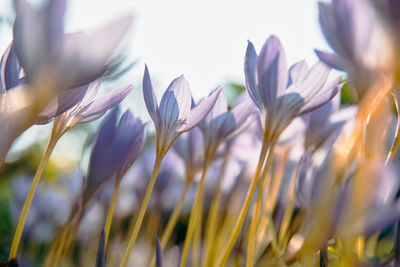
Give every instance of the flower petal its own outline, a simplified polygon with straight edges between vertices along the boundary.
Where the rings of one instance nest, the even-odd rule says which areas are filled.
[[[213,91],[208,97],[203,100],[195,107],[191,110],[188,116],[184,122],[177,127],[176,131],[179,132],[184,132],[189,130],[194,127],[199,123],[200,123],[203,118],[209,113],[211,109],[214,105],[217,100],[218,97],[222,90],[222,86],[220,86],[213,90]]]
[[[8,89],[15,87],[20,83],[19,77],[22,70],[21,66],[20,66],[16,56],[14,46],[12,42],[11,42],[4,53],[1,59],[0,66],[0,93],[4,93]]]
[[[317,94],[307,101],[305,105],[303,106],[299,112],[299,115],[301,115],[312,111],[321,106],[329,101],[340,91],[344,84],[338,85],[340,81],[341,77],[338,77],[333,80],[332,81],[327,83],[319,90]]]
[[[100,117],[109,109],[119,104],[132,90],[134,86],[132,85],[128,85],[114,90],[100,97],[92,102],[89,107],[80,114],[81,120],[78,122],[80,123],[92,121]]]
[[[183,75],[173,80],[165,92],[160,102],[160,115],[162,119],[162,124],[166,131],[170,131],[176,124],[186,119],[190,111],[192,101],[190,89],[188,84]]]
[[[88,89],[88,85],[87,85],[72,89],[60,91],[57,96],[52,99],[43,110],[39,113],[35,119],[34,124],[45,124],[51,121],[55,117],[65,112],[70,109],[76,105],[82,100],[86,93]]]
[[[319,61],[313,65],[306,75],[302,80],[301,83],[296,86],[292,86],[291,88],[288,88],[288,91],[296,92],[299,93],[302,98],[304,98],[304,101],[307,102],[318,92],[325,83],[330,72],[331,68],[327,65],[321,61]]]
[[[293,84],[295,84],[300,83],[300,82],[305,76],[309,70],[308,64],[307,64],[305,60],[302,60],[292,65],[289,70],[289,76],[288,87]]]
[[[286,88],[288,77],[287,71],[285,54],[282,46],[279,39],[275,36],[270,36],[264,45],[260,53],[257,64],[258,78],[258,85],[259,93],[263,101],[263,105],[267,108],[275,102],[275,99],[284,94]]]
[[[152,83],[150,77],[147,65],[145,65],[145,70],[143,80],[143,91],[144,99],[148,112],[157,128],[161,120],[157,99],[155,95],[154,88]]]
[[[321,51],[317,50],[315,50],[316,53],[320,60],[322,61],[329,66],[330,66],[333,68],[340,70],[344,70],[345,66],[344,67],[344,62],[341,61],[343,61],[340,57],[335,54]]]
[[[248,42],[245,59],[244,62],[244,69],[246,85],[247,90],[250,96],[260,110],[263,105],[263,104],[261,96],[258,89],[257,80],[258,79],[257,74],[257,61],[258,57],[253,45],[249,40]]]

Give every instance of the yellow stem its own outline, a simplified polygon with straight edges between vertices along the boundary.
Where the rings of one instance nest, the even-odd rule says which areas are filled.
[[[9,261],[15,258],[17,253],[23,231],[26,220],[33,198],[42,175],[46,164],[47,163],[56,144],[60,136],[56,136],[52,134],[50,138],[44,154],[37,170],[32,183],[28,194],[24,204],[22,212],[20,216],[14,236],[9,257]]]
[[[177,205],[174,209],[168,222],[165,230],[162,236],[161,241],[161,248],[165,248],[166,245],[174,229],[178,219],[184,203],[185,198],[189,188],[190,183],[188,182],[187,182],[181,195]]]
[[[138,217],[137,219],[131,236],[126,250],[122,261],[120,267],[124,267],[127,265],[130,255],[132,251],[137,237],[142,223],[144,218],[145,213],[147,209],[151,194],[154,187],[157,176],[162,162],[163,156],[157,155],[156,158],[154,166],[152,175],[147,188],[144,199],[141,206]]]
[[[226,167],[228,160],[228,156],[230,152],[230,148],[228,147],[225,152],[218,179],[216,192],[214,197],[212,201],[209,213],[207,220],[206,230],[206,234],[204,242],[203,258],[202,267],[211,266],[213,259],[213,254],[215,246],[215,242],[217,229],[217,225],[220,205],[221,200],[222,196],[221,185],[223,177],[225,173]]]
[[[182,192],[178,202],[173,211],[165,229],[162,235],[160,243],[161,245],[161,249],[165,248],[173,231],[175,227],[182,209],[190,184],[191,179],[186,179],[185,187],[184,188]],[[150,266],[155,266],[155,258],[153,254],[152,259]]]
[[[216,266],[225,266],[228,259],[231,251],[239,235],[245,219],[247,215],[254,193],[258,183],[260,174],[265,160],[268,149],[269,146],[263,145],[260,156],[257,168],[254,176],[251,183],[244,202],[234,228],[227,244],[223,249],[222,252],[217,260]],[[271,154],[271,150],[267,153]]]
[[[264,188],[259,188],[258,190],[257,199],[254,208],[253,212],[253,216],[251,220],[249,240],[248,243],[248,250],[247,257],[246,266],[249,267],[253,266],[253,262],[255,243],[255,239],[261,211],[262,198],[263,194]],[[269,148],[269,152],[267,162],[262,173],[261,177],[259,182],[262,187],[265,187],[267,184],[266,178],[270,164],[271,164],[272,158],[273,145],[272,144]]]
[[[192,267],[199,267],[200,265],[200,259],[201,241],[202,225],[203,209],[201,204],[199,209],[197,219],[197,223],[195,223],[195,229],[193,239],[192,258]],[[204,203],[204,193],[201,198],[200,203]]]
[[[110,230],[114,213],[114,212],[118,197],[119,188],[121,180],[122,177],[116,177],[113,193],[108,211],[105,226],[105,245],[107,245]]]
[[[201,212],[200,208],[202,205],[202,201],[203,197],[202,197],[204,189],[204,185],[205,175],[208,167],[209,161],[206,157],[206,160],[204,164],[202,174],[196,195],[189,221],[188,229],[186,235],[184,245],[182,256],[180,264],[180,267],[185,267],[190,247],[191,242],[195,229],[196,222],[198,222],[198,217],[200,212]]]

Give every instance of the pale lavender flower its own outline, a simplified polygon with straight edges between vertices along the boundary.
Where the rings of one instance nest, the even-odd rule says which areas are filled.
[[[183,161],[187,172],[189,171],[195,173],[201,170],[204,163],[204,138],[202,133],[198,126],[194,128],[187,132],[181,134],[173,145],[172,148],[179,156]]]
[[[132,113],[128,110],[123,114],[117,126],[117,109],[113,109],[104,121],[101,127],[91,154],[88,173],[83,194],[83,204],[87,203],[95,192],[109,179],[115,176],[120,179],[129,167],[136,159],[142,150],[146,140],[144,132],[144,126],[140,119],[134,117]]]
[[[288,71],[286,67],[286,60],[284,51],[278,38],[272,35],[266,42],[258,56],[251,42],[248,43],[244,65],[247,90],[254,102],[262,113],[262,120],[264,131],[264,137],[274,141],[294,118],[314,110],[327,102],[337,94],[340,77],[335,78],[331,81],[327,81],[328,76],[331,68],[321,62],[317,63],[309,69],[305,62],[301,61],[293,65]]]
[[[340,101],[340,93],[329,102],[310,113],[303,115],[302,118],[306,123],[307,125],[305,133],[305,146],[306,150],[311,148],[314,150],[318,148],[325,142],[329,139],[332,146],[339,134],[342,128],[349,120],[354,119],[357,111],[357,108],[354,106],[346,107],[339,111]]]
[[[16,11],[16,15],[13,31],[15,50],[20,63],[24,70],[27,81],[32,81],[39,78],[41,82],[45,78],[55,84],[60,89],[65,89],[77,87],[88,83],[98,78],[105,73],[111,55],[127,31],[133,18],[130,14],[117,19],[106,25],[102,28],[92,33],[80,33],[64,34],[64,27],[63,23],[67,0],[48,0],[40,8],[34,7],[25,0],[14,0]]]
[[[217,98],[221,91],[221,87],[217,87],[210,95],[196,106],[192,108],[192,99],[189,85],[183,76],[183,75],[173,80],[163,95],[159,106],[156,98],[153,85],[151,81],[147,66],[146,65],[143,81],[143,91],[145,103],[148,111],[155,125],[157,136],[157,153],[164,156],[165,154],[180,134],[191,129],[201,122],[201,121],[208,113],[216,102]]]
[[[82,99],[78,91],[76,96],[70,95],[69,102],[67,104],[65,100],[60,102],[66,105],[72,104],[78,101],[74,106],[55,118],[54,123],[53,132],[60,136],[77,123],[89,122],[97,119],[106,113],[111,108],[117,105],[130,93],[133,88],[133,85],[124,86],[114,90],[100,97],[96,98],[96,96],[101,86],[101,80],[97,80],[89,85]],[[48,123],[58,112],[60,108],[57,104],[57,100],[55,99],[37,116],[36,123],[39,124]],[[67,91],[77,90],[75,88]]]
[[[334,54],[315,50],[320,59],[330,66],[337,69],[347,71],[355,85],[359,99],[361,99],[373,81],[376,79],[380,69],[388,62],[390,54],[388,52],[389,48],[385,42],[385,36],[380,26],[368,1],[364,0],[334,0],[330,3],[322,2],[319,3],[319,19],[322,30],[325,37],[335,53]]]
[[[221,91],[213,107],[209,113],[199,125],[204,135],[205,151],[208,157],[213,157],[215,154],[220,144],[236,135],[246,128],[250,119],[254,119],[253,114],[255,115],[256,108],[250,99],[248,98],[236,104],[232,109],[228,111],[227,101],[224,92]]]

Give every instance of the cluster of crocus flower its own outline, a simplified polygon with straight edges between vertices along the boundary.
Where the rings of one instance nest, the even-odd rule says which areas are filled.
[[[226,89],[218,86],[199,102],[193,100],[189,84],[182,74],[173,80],[158,101],[148,67],[144,68],[142,87],[145,105],[155,128],[155,135],[147,133],[146,126],[129,108],[120,117],[118,105],[133,90],[133,85],[123,86],[98,97],[106,71],[114,68],[113,53],[128,29],[131,21],[131,15],[122,16],[96,32],[65,34],[62,26],[67,0],[47,0],[39,9],[24,0],[14,0],[16,12],[13,40],[4,52],[0,64],[0,165],[15,138],[34,124],[54,123],[48,144],[26,197],[17,197],[25,200],[10,249],[8,265],[17,264],[17,251],[24,232],[25,223],[37,188],[53,150],[60,138],[77,124],[95,121],[108,112],[95,136],[86,172],[81,180],[79,189],[69,202],[69,212],[61,226],[59,222],[41,261],[44,266],[71,264],[106,266],[234,266],[287,266],[294,264],[305,266],[327,266],[330,261],[339,266],[374,265],[375,249],[400,217],[397,147],[400,142],[400,122],[394,132],[392,122],[399,119],[399,67],[395,61],[398,57],[398,6],[395,1],[335,0],[319,4],[321,29],[335,53],[316,51],[320,60],[311,67],[303,60],[288,67],[283,47],[278,37],[270,35],[258,53],[249,40],[244,57],[245,90],[230,107],[225,97]],[[102,210],[96,222],[101,230],[95,232],[96,242],[82,242],[80,233],[87,217],[97,205]],[[344,85],[340,77],[331,74],[331,67],[345,72],[356,93],[354,105],[343,104],[341,91]],[[400,223],[397,223],[392,251],[379,260],[379,264],[400,263]],[[77,257],[75,252],[86,245],[89,249]],[[121,203],[126,206],[129,214],[118,212]],[[390,110],[393,99],[396,115]],[[181,172],[183,180],[175,179]]]

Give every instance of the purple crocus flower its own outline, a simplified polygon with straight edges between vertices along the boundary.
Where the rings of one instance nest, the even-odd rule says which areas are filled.
[[[53,84],[59,89],[66,89],[78,87],[88,83],[98,78],[105,73],[111,55],[127,31],[132,21],[132,15],[127,15],[113,21],[102,28],[92,33],[80,33],[64,34],[63,23],[66,6],[66,0],[48,0],[39,8],[33,7],[25,0],[14,0],[16,15],[13,31],[15,50],[19,60],[24,70],[27,81],[44,80]]]
[[[221,91],[213,107],[209,113],[199,125],[203,133],[205,141],[205,150],[208,157],[213,157],[221,143],[236,135],[246,128],[247,123],[256,110],[255,106],[249,98],[238,103],[228,112],[228,108],[224,92]]]
[[[217,87],[210,95],[196,106],[192,108],[192,99],[189,84],[182,75],[172,81],[163,95],[159,106],[156,98],[153,85],[151,81],[147,66],[146,65],[143,81],[143,91],[145,103],[149,113],[155,125],[157,136],[157,153],[164,156],[165,154],[180,134],[191,129],[201,122],[201,121],[208,113],[216,102],[217,98],[221,91],[221,87]]]
[[[324,105],[315,110],[310,113],[304,115],[302,118],[306,123],[307,125],[305,133],[305,148],[307,149],[311,148],[315,150],[321,146],[325,141],[330,140],[332,146],[340,132],[340,130],[347,122],[355,117],[357,110],[355,106],[346,107],[339,111],[340,101],[340,94],[338,94],[330,101]]]
[[[140,119],[133,116],[132,112],[128,110],[124,113],[117,125],[117,114],[118,110],[114,109],[105,119],[101,127],[91,154],[89,165],[89,169],[83,194],[83,206],[87,203],[95,192],[110,178],[115,177],[121,178],[128,168],[136,159],[142,150],[146,140],[144,129],[145,128]]]
[[[315,50],[320,59],[330,66],[337,69],[347,71],[352,81],[355,85],[359,99],[361,99],[371,84],[379,75],[379,70],[389,61],[388,46],[384,43],[385,37],[379,26],[369,2],[365,0],[333,0],[331,3],[319,2],[319,19],[322,30],[325,37],[335,53],[334,54]]]
[[[258,57],[252,43],[248,43],[244,65],[247,91],[255,103],[262,113],[262,120],[264,131],[264,138],[271,140],[275,140],[294,118],[312,111],[319,107],[327,102],[337,94],[340,77],[335,78],[331,81],[327,81],[328,76],[331,68],[320,61],[309,69],[305,61],[301,61],[293,65],[288,71],[286,67],[285,53],[278,38],[274,36],[270,36],[264,45]]]
[[[187,176],[191,177],[199,171],[201,170],[204,163],[204,138],[202,133],[199,127],[195,127],[187,132],[181,134],[173,145],[172,148],[179,156],[183,161],[185,165]]]
[[[133,88],[133,85],[124,86],[114,90],[100,97],[95,98],[101,86],[101,80],[97,80],[89,85],[85,92],[84,98],[80,98],[78,93],[75,97],[71,95],[70,103],[74,103],[79,100],[74,106],[55,118],[53,128],[59,136],[60,136],[77,123],[89,122],[97,119],[106,113],[107,110],[117,105],[130,93]],[[56,99],[53,100],[42,112],[38,114],[36,121],[37,124],[42,124],[47,123],[52,119],[59,109]],[[64,101],[61,103],[69,104]],[[70,91],[77,89],[67,90]]]

